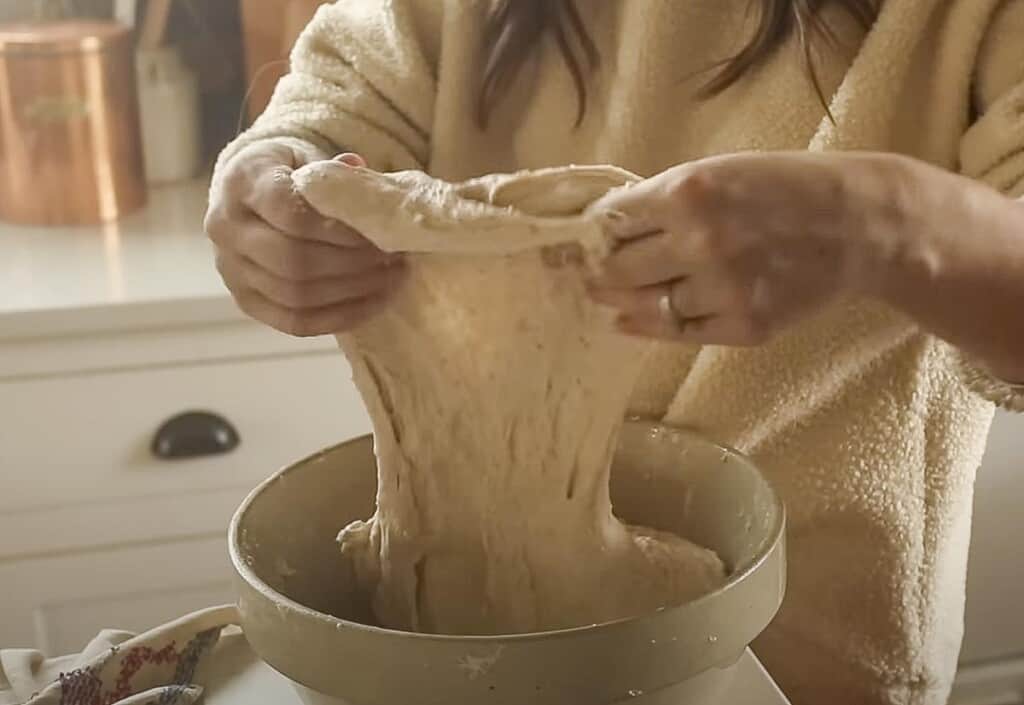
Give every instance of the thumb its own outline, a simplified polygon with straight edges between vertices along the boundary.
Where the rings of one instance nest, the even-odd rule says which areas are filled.
[[[364,158],[357,154],[353,153],[344,153],[334,157],[333,161],[337,161],[345,164],[351,167],[366,167],[367,163]]]

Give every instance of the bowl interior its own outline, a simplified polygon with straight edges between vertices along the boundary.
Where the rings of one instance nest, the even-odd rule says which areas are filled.
[[[336,446],[289,467],[257,489],[235,517],[232,540],[238,558],[247,568],[246,572],[276,592],[305,607],[348,621],[373,624],[366,599],[355,591],[351,569],[340,553],[334,537],[349,522],[370,517],[375,507],[376,477],[371,438],[366,437]],[[773,491],[749,460],[691,433],[632,421],[624,426],[612,474],[611,493],[616,514],[624,521],[673,532],[716,551],[730,569],[732,583],[757,564],[777,540],[782,531],[783,511]]]

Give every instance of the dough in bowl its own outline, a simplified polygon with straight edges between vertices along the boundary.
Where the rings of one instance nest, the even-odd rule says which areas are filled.
[[[318,212],[351,225],[384,250],[409,252],[410,276],[383,313],[339,338],[373,422],[379,479],[376,514],[341,530],[341,551],[353,561],[359,581],[372,596],[375,614],[382,626],[418,632],[469,635],[533,632],[591,624],[643,614],[694,598],[724,582],[725,569],[716,555],[675,535],[623,524],[613,516],[609,493],[609,469],[620,426],[648,345],[613,332],[609,314],[586,297],[581,266],[551,267],[544,263],[543,248],[579,245],[590,263],[605,254],[606,240],[599,222],[586,208],[611,189],[632,183],[637,177],[612,167],[569,167],[483,177],[455,185],[418,172],[385,174],[326,161],[299,169],[293,176],[297,188]]]

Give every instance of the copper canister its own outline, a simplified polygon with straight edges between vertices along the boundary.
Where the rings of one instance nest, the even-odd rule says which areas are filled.
[[[39,225],[97,224],[114,220],[145,205],[146,193],[137,99],[133,38],[129,29],[117,23],[94,21],[68,21],[36,24],[0,24],[0,220]]]

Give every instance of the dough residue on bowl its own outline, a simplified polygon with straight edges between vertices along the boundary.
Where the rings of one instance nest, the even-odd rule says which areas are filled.
[[[609,471],[619,428],[649,345],[614,333],[609,313],[589,302],[580,266],[549,267],[541,254],[544,248],[578,244],[591,262],[605,253],[606,241],[598,220],[586,210],[598,197],[637,178],[612,167],[571,167],[484,177],[454,185],[417,172],[383,174],[325,161],[294,173],[295,185],[318,212],[350,224],[384,250],[409,252],[410,275],[383,313],[339,338],[373,422],[379,479],[376,515],[346,527],[339,536],[342,551],[352,559],[360,583],[372,594],[375,614],[382,625],[396,629],[445,634],[508,634],[566,628],[644,614],[694,598],[724,582],[724,566],[714,553],[672,534],[626,525],[613,516],[609,493]]]

